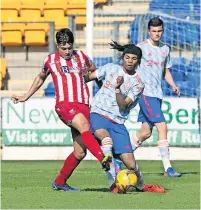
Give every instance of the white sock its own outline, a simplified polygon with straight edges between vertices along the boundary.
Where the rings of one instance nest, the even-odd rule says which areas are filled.
[[[170,154],[169,149],[169,144],[167,139],[163,139],[165,140],[158,140],[158,146],[160,153],[163,164],[165,170],[166,172],[168,168],[171,167],[172,167],[169,159]]]
[[[112,151],[112,139],[109,137],[107,137],[103,139],[102,142],[102,147],[101,147],[104,154],[104,155],[108,155],[109,153],[113,158]],[[108,176],[108,182],[110,187],[114,182],[115,184],[116,172],[115,170],[114,159],[110,165],[110,170],[106,172],[107,178]]]
[[[163,166],[164,166],[164,170],[167,171],[168,168],[171,167],[172,167],[170,162],[169,158],[162,158]]]
[[[131,138],[131,145],[134,152],[139,146],[140,146],[142,142],[139,140],[136,134],[133,134]]]

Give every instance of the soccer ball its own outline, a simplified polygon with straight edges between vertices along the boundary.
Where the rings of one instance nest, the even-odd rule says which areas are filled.
[[[132,189],[137,183],[137,178],[136,174],[131,170],[125,169],[123,170],[122,170],[117,174],[116,178],[116,182],[115,182],[117,187],[120,191],[121,193],[125,193]]]

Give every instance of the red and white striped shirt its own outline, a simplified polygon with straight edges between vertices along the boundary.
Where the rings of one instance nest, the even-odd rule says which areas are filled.
[[[67,102],[76,102],[85,104],[89,104],[89,91],[87,85],[86,85],[84,80],[83,75],[86,74],[86,70],[91,67],[92,63],[90,59],[81,51],[76,51],[74,50],[70,60],[66,60],[60,56],[59,52],[53,53],[54,54],[49,54],[44,60],[44,64],[42,70],[45,74],[49,73],[53,76],[52,77],[54,83],[56,96],[56,103],[64,101]]]

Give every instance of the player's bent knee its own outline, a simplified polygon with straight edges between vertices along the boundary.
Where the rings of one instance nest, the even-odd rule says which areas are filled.
[[[109,133],[104,129],[99,129],[94,132],[96,133],[94,133],[97,138],[103,140],[101,139],[105,139],[104,138],[109,136]]]
[[[104,147],[112,148],[113,144],[112,139],[110,137],[106,137],[101,141],[101,145]]]

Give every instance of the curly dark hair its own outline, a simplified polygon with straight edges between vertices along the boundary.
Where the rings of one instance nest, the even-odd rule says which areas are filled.
[[[71,44],[75,43],[74,42],[74,36],[71,30],[67,28],[63,28],[59,30],[56,34],[56,40],[57,44],[60,44],[65,45],[66,43]]]

